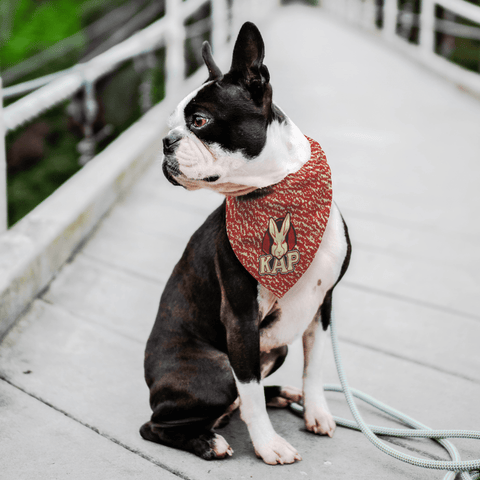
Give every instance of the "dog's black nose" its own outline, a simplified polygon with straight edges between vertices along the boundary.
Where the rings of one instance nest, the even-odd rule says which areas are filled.
[[[170,134],[163,138],[163,142],[164,152],[167,153],[172,153],[174,149],[174,145],[178,143],[181,140],[182,136],[175,132],[170,133]]]

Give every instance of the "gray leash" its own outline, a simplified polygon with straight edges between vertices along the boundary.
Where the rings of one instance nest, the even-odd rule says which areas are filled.
[[[463,438],[480,439],[480,431],[452,430],[433,430],[408,416],[390,407],[368,395],[357,390],[349,387],[339,350],[335,319],[332,310],[331,327],[331,334],[332,344],[336,366],[341,385],[324,385],[324,391],[344,392],[346,400],[355,421],[348,420],[334,416],[336,423],[341,426],[361,431],[375,446],[385,453],[403,462],[425,468],[443,470],[449,470],[443,480],[453,480],[459,471],[463,480],[480,480],[480,459],[468,461],[462,461],[456,447],[445,438]],[[436,441],[447,450],[452,460],[448,461],[427,460],[402,453],[389,446],[378,438],[375,434],[401,437],[430,438]],[[359,412],[353,397],[356,397],[406,425],[412,429],[398,429],[366,425]],[[303,417],[303,406],[293,402],[290,407],[297,414]]]

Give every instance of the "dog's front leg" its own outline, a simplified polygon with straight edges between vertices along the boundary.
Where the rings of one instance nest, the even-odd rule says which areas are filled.
[[[220,312],[221,320],[226,330],[227,349],[231,368],[233,372],[240,401],[240,411],[241,417],[246,424],[257,456],[261,458],[268,464],[280,464],[293,463],[301,458],[297,450],[276,433],[267,414],[264,389],[261,380],[260,344],[258,294],[258,284],[241,265],[236,258],[227,240],[217,246],[219,253],[215,260],[216,271],[221,291],[221,308]]]
[[[240,411],[241,417],[246,424],[257,456],[262,459],[265,463],[273,465],[278,464],[288,464],[302,459],[297,450],[275,432],[266,411],[264,390],[260,381],[255,380],[247,383],[243,382],[236,378],[238,391],[240,398]]]
[[[301,460],[301,456],[294,447],[276,433],[270,421],[266,408],[264,389],[261,381],[260,372],[259,337],[258,327],[249,331],[240,333],[229,341],[229,351],[239,352],[239,355],[229,354],[240,399],[240,414],[242,419],[246,424],[257,456],[263,459],[265,463],[274,465],[293,463],[297,460]],[[243,344],[237,340],[246,334],[249,341]],[[251,341],[255,348],[250,348],[247,344]],[[238,323],[243,324],[240,319]]]
[[[304,419],[307,430],[311,431],[317,434],[325,434],[331,437],[333,436],[336,426],[335,422],[329,410],[324,392],[323,383],[323,356],[328,336],[326,331],[322,328],[322,317],[329,316],[328,321],[323,323],[328,325],[331,313],[331,298],[327,298],[322,306],[320,310],[303,335],[304,362],[303,385]]]

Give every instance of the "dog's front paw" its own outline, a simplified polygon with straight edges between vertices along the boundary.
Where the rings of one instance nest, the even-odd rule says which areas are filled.
[[[323,408],[319,406],[314,406],[309,408],[305,408],[304,419],[307,430],[317,434],[327,435],[332,438],[336,427],[336,424],[330,412]]]
[[[302,460],[300,455],[297,450],[281,437],[275,434],[275,436],[271,440],[264,444],[260,445],[254,445],[256,455],[266,463],[271,465],[282,464],[289,464]]]

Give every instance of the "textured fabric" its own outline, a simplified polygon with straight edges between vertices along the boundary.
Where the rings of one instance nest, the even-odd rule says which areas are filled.
[[[271,187],[272,192],[259,198],[228,197],[226,201],[227,234],[231,245],[237,257],[250,274],[274,295],[280,298],[297,282],[309,267],[320,245],[329,217],[332,200],[331,174],[324,152],[316,141],[306,137],[310,143],[311,151],[311,158],[298,172],[288,175],[280,182]]]

